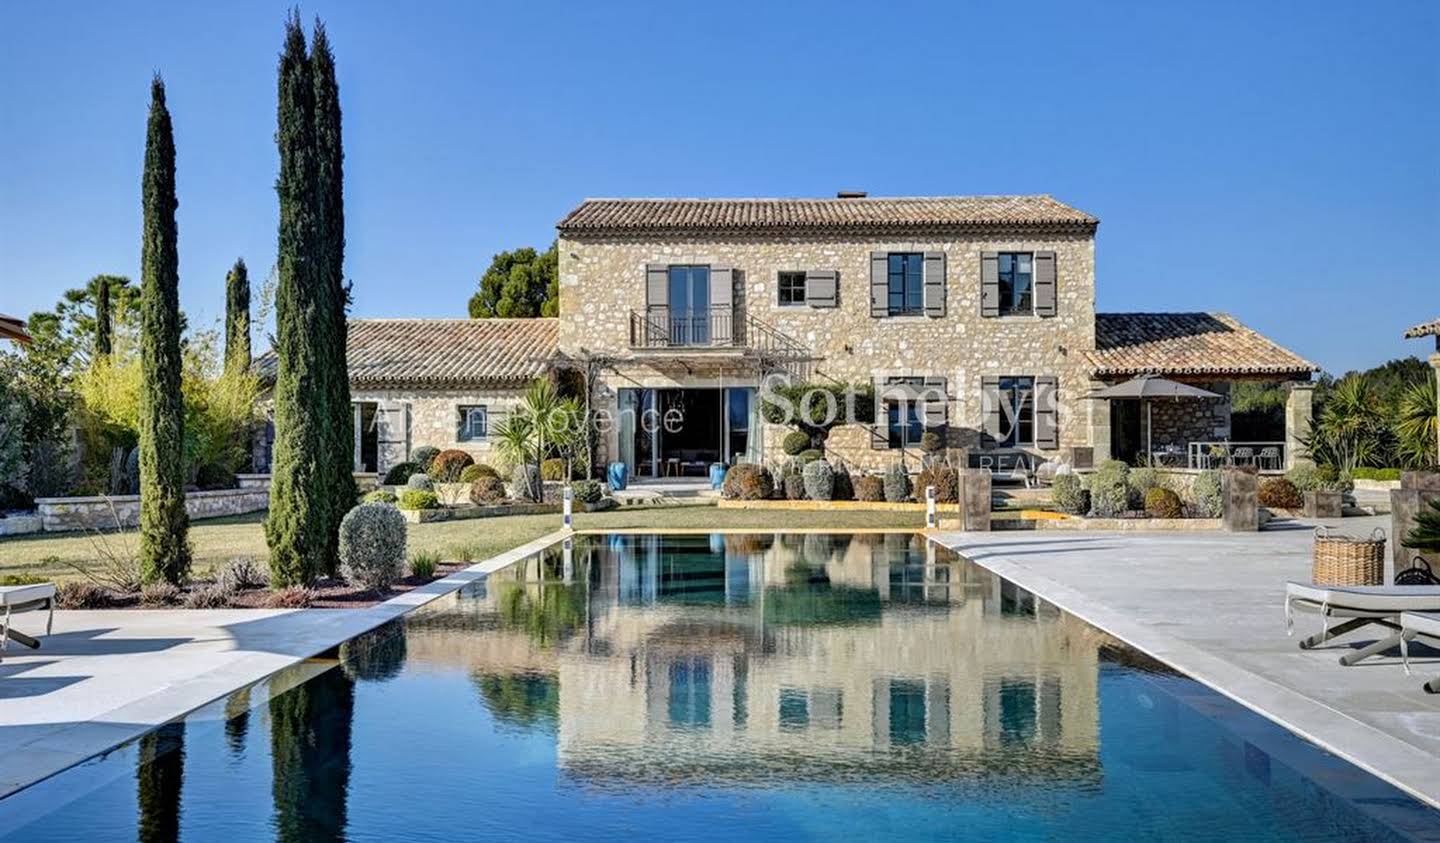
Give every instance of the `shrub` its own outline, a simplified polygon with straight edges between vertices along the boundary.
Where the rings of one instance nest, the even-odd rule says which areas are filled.
[[[1354,490],[1353,473],[1340,471],[1336,466],[1324,465],[1318,467],[1317,474],[1321,488],[1349,493]]]
[[[1201,517],[1212,518],[1220,518],[1223,513],[1223,501],[1221,476],[1219,470],[1206,470],[1197,475],[1192,485],[1191,492],[1195,509]]]
[[[852,478],[844,463],[834,466],[834,472],[832,500],[843,501],[849,501],[854,499],[854,490]]]
[[[1160,518],[1180,518],[1183,514],[1183,507],[1180,497],[1173,490],[1160,486],[1153,486],[1145,493],[1144,506],[1146,513],[1153,517]]]
[[[60,584],[57,589],[56,601],[59,608],[68,609],[97,609],[106,608],[112,605],[113,600],[109,591],[93,584],[81,581],[68,581]]]
[[[410,571],[411,575],[424,580],[429,580],[433,578],[439,562],[439,555],[432,551],[421,551],[410,558]]]
[[[419,471],[424,472],[428,474],[431,470],[431,465],[433,461],[441,452],[439,448],[428,445],[416,446],[411,452],[409,461],[417,466]]]
[[[574,482],[572,486],[572,492],[575,500],[585,504],[594,504],[602,499],[604,490],[603,486],[599,481],[588,479]]]
[[[824,454],[823,450],[811,448],[802,451],[795,457],[795,461],[802,467],[811,462],[824,459]]]
[[[802,476],[806,497],[812,500],[821,501],[833,501],[835,473],[829,463],[822,459],[817,459],[806,464],[802,470]]]
[[[302,586],[292,586],[271,592],[265,600],[265,606],[272,609],[305,608],[311,605],[313,598],[313,592]]]
[[[937,503],[956,503],[959,499],[959,492],[958,471],[942,462],[923,467],[917,476],[915,485],[917,498],[923,498],[926,486],[934,486]]]
[[[1375,468],[1358,466],[1349,473],[1353,479],[1359,479],[1379,481],[1396,481],[1400,479],[1401,469],[1397,468]]]
[[[1121,516],[1126,512],[1129,506],[1129,491],[1127,487],[1113,485],[1097,487],[1092,486],[1090,493],[1090,513],[1091,517],[1108,518],[1113,518]]]
[[[853,478],[854,498],[859,501],[874,502],[883,501],[885,497],[883,480],[879,476],[869,475],[863,475]]]
[[[406,482],[405,488],[409,490],[430,491],[434,491],[434,482],[428,474],[422,473],[415,473],[410,476]]]
[[[214,609],[225,608],[229,605],[231,593],[218,584],[212,584],[192,590],[185,598],[184,605],[186,609]]]
[[[400,494],[398,504],[399,509],[408,510],[426,510],[439,508],[439,500],[435,492],[413,489],[406,489]],[[388,504],[362,504],[362,506],[388,506]]]
[[[787,433],[782,440],[782,451],[789,456],[795,456],[806,450],[811,448],[811,437],[803,431],[794,430]]]
[[[417,463],[409,462],[402,462],[391,467],[387,472],[383,481],[385,485],[397,486],[406,484],[411,475],[422,472]]]
[[[513,473],[512,482],[514,498],[530,501],[541,501],[543,496],[543,486],[541,474],[535,465],[527,464],[516,465]]]
[[[1286,472],[1284,476],[1299,492],[1304,493],[1320,489],[1320,473],[1316,466],[1309,464],[1300,464]]]
[[[1274,509],[1300,509],[1303,505],[1303,497],[1295,485],[1285,478],[1269,478],[1260,484],[1258,490],[1258,501],[1261,506]]]
[[[203,490],[232,489],[238,487],[238,480],[235,473],[225,464],[212,462],[201,465],[197,471],[196,478],[196,485]]]
[[[269,577],[253,557],[241,556],[232,559],[217,573],[216,582],[230,593],[266,585]]]
[[[386,503],[393,504],[397,502],[398,498],[394,493],[386,490],[375,490],[368,493],[363,497],[362,502],[369,503]]]
[[[566,480],[566,460],[559,458],[550,458],[544,460],[541,465],[541,476],[542,480],[554,482]]]
[[[912,485],[908,472],[902,464],[895,462],[886,468],[883,478],[884,499],[889,502],[904,502],[910,499],[912,491]]]
[[[1109,486],[1128,486],[1130,470],[1127,464],[1119,460],[1108,460],[1103,463],[1092,472],[1089,479],[1089,488],[1093,491],[1098,488]]]
[[[457,449],[448,449],[438,453],[432,461],[427,472],[436,482],[448,483],[461,482],[463,471],[475,462],[468,452]]]
[[[805,500],[805,487],[803,475],[800,470],[792,467],[784,473],[783,487],[784,495],[787,500]]]
[[[460,476],[460,482],[472,483],[481,477],[487,477],[500,478],[499,472],[491,466],[483,463],[475,463],[465,467]]]
[[[339,536],[340,573],[346,581],[372,590],[384,590],[402,574],[406,545],[406,522],[395,508],[384,504],[362,504],[350,510],[341,521]],[[406,496],[413,494],[428,495],[433,499],[433,493],[407,491]]]
[[[1074,473],[1057,474],[1052,482],[1051,489],[1052,503],[1059,512],[1075,515],[1084,515],[1090,508],[1089,492],[1084,488],[1079,475]]]
[[[741,463],[731,467],[726,474],[722,486],[722,495],[728,499],[751,500],[760,500],[770,498],[774,491],[774,483],[770,472],[761,465]]]
[[[945,446],[945,442],[944,438],[938,431],[932,430],[927,430],[921,434],[920,447],[923,452],[932,454],[937,453],[943,450]]]
[[[1127,482],[1130,492],[1130,498],[1131,508],[1138,509],[1144,508],[1147,497],[1150,490],[1164,485],[1159,470],[1147,466],[1130,469],[1127,476]]]
[[[505,498],[505,488],[503,482],[496,477],[482,476],[471,483],[469,493],[470,501],[477,505],[493,505],[502,502]]]
[[[163,581],[159,581],[142,587],[140,595],[140,601],[143,606],[150,607],[162,607],[176,604],[180,599],[182,591],[178,586]]]

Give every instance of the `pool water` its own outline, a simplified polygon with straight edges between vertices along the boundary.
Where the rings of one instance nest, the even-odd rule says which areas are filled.
[[[580,535],[340,647],[336,658],[309,661],[0,802],[0,838],[20,840],[587,840],[907,839],[1358,840],[1440,839],[1437,814],[1404,794],[997,577],[908,534]]]

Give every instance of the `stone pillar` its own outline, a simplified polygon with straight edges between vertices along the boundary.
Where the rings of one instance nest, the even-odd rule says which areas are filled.
[[[1314,384],[1310,382],[1291,383],[1287,398],[1285,413],[1285,466],[1287,470],[1301,464],[1313,464],[1311,458],[1304,453],[1305,449],[1304,441],[1309,438],[1313,419],[1313,404]]]
[[[966,468],[961,473],[962,492],[961,529],[968,531],[990,531],[992,501],[991,474],[990,469],[978,468]]]
[[[1421,554],[1414,549],[1403,547],[1401,543],[1410,530],[1415,526],[1415,516],[1428,508],[1431,501],[1440,499],[1440,472],[1407,472],[1401,474],[1401,487],[1391,491],[1391,508],[1392,520],[1389,544],[1393,566],[1391,575],[1410,566],[1410,559],[1417,554],[1423,557],[1440,576],[1440,553]]]
[[[1259,530],[1258,493],[1258,473],[1236,469],[1227,469],[1222,471],[1223,526],[1227,531],[1238,532],[1253,532]]]
[[[1088,413],[1089,443],[1093,450],[1093,465],[1099,465],[1111,458],[1111,409],[1109,400],[1099,399],[1088,399],[1084,402],[1089,404]],[[1094,392],[1108,386],[1103,381],[1093,380],[1088,383],[1088,392]]]

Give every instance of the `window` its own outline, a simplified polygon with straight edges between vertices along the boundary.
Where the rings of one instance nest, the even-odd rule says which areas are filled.
[[[686,658],[682,657],[671,663],[668,670],[669,680],[668,719],[673,726],[709,727],[711,720],[711,683],[712,675],[710,659],[703,657]]]
[[[668,269],[668,302],[670,317],[670,343],[674,345],[708,344],[710,340],[710,266],[696,266],[671,265]]]
[[[1031,253],[999,253],[998,258],[999,304],[999,315],[1034,314],[1033,279],[1033,257]]]
[[[888,257],[888,314],[892,316],[899,315],[923,315],[923,255],[919,253],[890,253]]]
[[[460,441],[469,441],[483,439],[488,435],[488,407],[481,405],[462,405],[458,407],[459,417],[459,434],[457,438]]]
[[[1003,447],[1033,446],[1035,442],[1035,398],[1034,393],[1035,381],[1034,377],[1002,377],[999,382],[1000,420],[1000,434],[998,444]]]
[[[796,731],[806,729],[809,724],[809,708],[807,695],[804,690],[792,688],[781,688],[778,707],[778,717],[781,730]]]
[[[779,282],[778,305],[783,306],[802,306],[807,303],[806,290],[806,273],[802,271],[785,271],[779,273]]]
[[[889,683],[889,740],[892,745],[924,743],[927,735],[925,686],[923,682],[892,679]]]
[[[925,429],[920,413],[920,405],[918,401],[897,397],[888,397],[885,402],[888,436],[890,449],[918,447]],[[897,392],[914,391],[917,395],[924,387],[924,378],[889,378],[886,387],[903,386],[911,389]]]

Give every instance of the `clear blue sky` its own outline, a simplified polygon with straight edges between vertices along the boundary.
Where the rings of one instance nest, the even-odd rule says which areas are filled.
[[[1334,371],[1427,350],[1398,338],[1404,326],[1440,315],[1440,2],[968,3],[843,5],[838,3],[456,3],[327,2],[301,7],[328,24],[338,58],[346,142],[347,264],[358,316],[458,316],[495,251],[551,241],[554,223],[585,196],[823,196],[845,187],[882,195],[1047,192],[1100,217],[1097,269],[1101,310],[1226,310]],[[222,276],[237,254],[245,256],[258,283],[275,263],[275,68],[287,3],[0,3],[0,311],[26,315],[98,272],[138,275],[141,166],[149,77],[157,69],[166,76],[177,139],[182,306],[204,324],[222,313]]]

